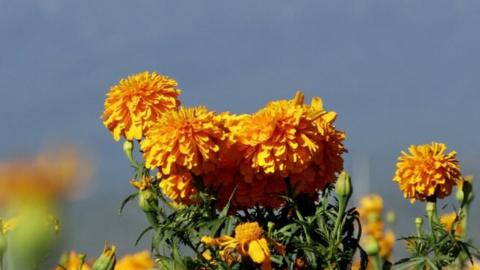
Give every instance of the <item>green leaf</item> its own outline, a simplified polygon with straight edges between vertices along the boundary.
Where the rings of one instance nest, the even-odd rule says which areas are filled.
[[[138,196],[138,192],[136,192],[130,195],[122,201],[121,205],[119,209],[119,215],[121,215],[123,211],[123,210],[127,203],[134,199]]]
[[[153,228],[154,227],[150,226],[148,227],[142,231],[138,237],[137,238],[135,242],[135,246],[137,246],[140,241],[145,234],[149,231],[153,229]]]

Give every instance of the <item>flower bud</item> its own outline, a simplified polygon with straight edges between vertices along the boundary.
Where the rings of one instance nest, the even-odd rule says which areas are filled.
[[[386,217],[387,222],[391,224],[395,224],[396,222],[396,213],[393,211],[391,210],[387,212]]]
[[[365,246],[364,247],[365,252],[370,256],[374,256],[378,254],[380,250],[380,247],[378,242],[375,238],[370,236],[371,237],[367,237]]]
[[[138,165],[138,164],[135,160],[133,156],[133,151],[134,145],[132,141],[126,140],[123,145],[123,150],[128,159],[133,166],[137,167]]]
[[[116,253],[116,247],[112,245],[113,246],[105,246],[103,253],[100,256],[94,263],[92,267],[92,270],[113,270],[115,266],[116,262],[115,251]]]
[[[154,192],[149,189],[145,189],[147,190],[141,190],[139,191],[138,204],[140,208],[142,211],[147,212],[155,212],[156,209],[158,205],[158,201],[154,193]]]
[[[423,219],[420,217],[416,217],[415,220],[416,232],[417,230],[417,236],[419,236],[420,238],[423,223]]]
[[[436,209],[436,204],[437,203],[433,202],[428,201],[426,204],[426,209],[425,207],[427,214],[427,218],[428,216],[429,220],[435,215]]]
[[[339,197],[346,198],[350,198],[353,192],[350,176],[344,171],[342,171],[337,180],[335,188],[336,193]]]

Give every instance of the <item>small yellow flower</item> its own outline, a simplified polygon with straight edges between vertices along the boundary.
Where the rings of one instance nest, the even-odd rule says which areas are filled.
[[[239,224],[235,229],[235,237],[227,236],[225,235],[218,238],[212,238],[207,236],[202,238],[203,243],[208,246],[216,246],[221,248],[222,259],[225,259],[227,253],[229,255],[236,251],[241,257],[250,257],[253,262],[260,264],[262,270],[272,270],[271,259],[271,255],[268,243],[272,241],[279,253],[283,253],[284,251],[283,247],[279,244],[265,237],[263,230],[256,221]]]
[[[139,252],[132,254],[127,255],[118,261],[114,269],[117,270],[149,270],[154,268],[155,264],[152,258],[151,257],[150,252],[146,251],[141,251],[143,252]]]
[[[434,142],[429,145],[421,145],[417,146],[413,145],[409,147],[409,153],[402,152],[402,155],[398,158],[397,169],[393,181],[398,183],[401,190],[404,194],[404,197],[410,199],[411,203],[417,200],[425,201],[429,198],[443,198],[451,194],[453,186],[463,179],[460,170],[459,163],[457,159],[455,150],[445,155],[446,147],[444,144]]]
[[[451,212],[440,216],[440,223],[449,231],[453,229],[453,227],[452,229],[453,224],[457,218],[457,213],[455,212]],[[455,229],[455,234],[458,235],[462,235],[463,231],[463,230],[460,219],[459,221],[458,219]]]
[[[148,129],[153,125],[164,112],[177,109],[180,104],[178,97],[181,91],[177,87],[177,82],[172,78],[152,72],[142,72],[121,80],[118,84],[112,87],[107,95],[105,102],[105,109],[102,116],[104,125],[109,129],[117,142],[123,135],[127,140],[135,139],[140,140]]]

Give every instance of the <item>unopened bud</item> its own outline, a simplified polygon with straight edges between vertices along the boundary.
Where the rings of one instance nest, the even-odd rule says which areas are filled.
[[[104,250],[100,256],[94,263],[92,267],[92,270],[113,270],[115,266],[116,262],[115,251],[116,253],[116,247],[112,245],[113,246],[105,246]]]
[[[436,203],[434,202],[427,202],[426,205],[426,209],[425,207],[427,214],[427,218],[428,216],[429,220],[433,217],[436,211]]]
[[[370,256],[374,256],[378,254],[380,250],[380,247],[378,241],[373,237],[368,237],[366,241],[365,248],[365,252]]]
[[[156,209],[158,205],[158,201],[153,191],[152,191],[148,189],[146,190],[141,190],[139,191],[138,204],[140,208],[142,211],[147,212],[154,212]]]
[[[395,224],[396,222],[396,213],[393,211],[391,210],[387,212],[386,217],[387,222],[391,224]]]
[[[339,197],[346,198],[350,198],[353,192],[352,188],[351,179],[349,175],[344,171],[342,171],[337,180],[335,188],[336,193]]]
[[[423,223],[423,219],[420,217],[416,217],[415,220],[415,224],[417,233],[417,237],[418,236],[420,237],[422,229]]]
[[[134,158],[133,155],[133,151],[134,145],[132,141],[126,140],[123,145],[123,150],[128,159],[133,166],[137,167],[138,165],[138,164]]]

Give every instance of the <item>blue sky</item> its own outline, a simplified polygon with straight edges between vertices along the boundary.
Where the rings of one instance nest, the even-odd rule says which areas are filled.
[[[131,207],[122,218],[116,215],[117,204],[132,190],[127,182],[130,177],[128,165],[121,152],[121,145],[113,141],[99,119],[103,106],[104,95],[121,77],[144,70],[157,71],[176,78],[183,92],[181,99],[185,106],[204,105],[216,111],[253,112],[269,100],[291,97],[297,89],[302,89],[308,97],[321,96],[327,108],[338,113],[338,127],[348,132],[346,168],[351,170],[362,192],[379,192],[388,197],[387,206],[410,210],[400,213],[400,227],[403,232],[412,231],[412,215],[421,214],[422,205],[412,206],[404,200],[391,178],[398,153],[410,145],[438,141],[444,142],[457,151],[465,174],[480,174],[480,111],[478,107],[480,99],[480,36],[477,29],[480,24],[480,2],[471,0],[453,1],[377,1],[369,0],[335,1],[280,1],[254,0],[236,1],[86,0],[78,1],[56,0],[0,0],[0,142],[0,159],[15,154],[35,153],[51,142],[72,142],[82,146],[95,163],[98,171],[89,197],[70,206],[66,247],[91,252],[100,250],[105,240],[118,244],[122,252],[135,249],[132,242],[145,225],[143,218]],[[473,210],[477,225],[480,212]]]

